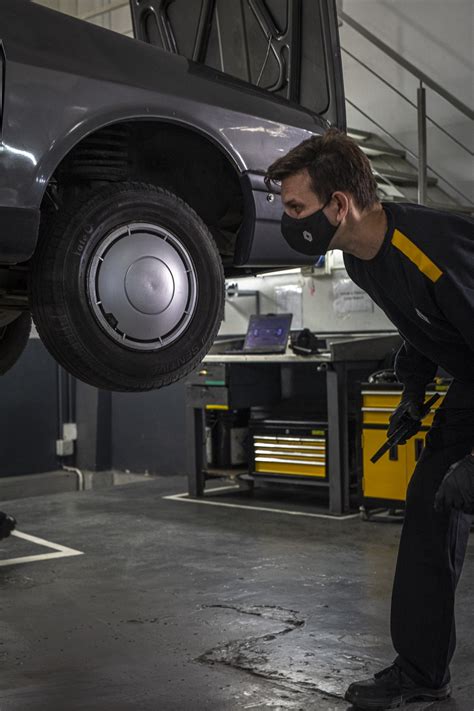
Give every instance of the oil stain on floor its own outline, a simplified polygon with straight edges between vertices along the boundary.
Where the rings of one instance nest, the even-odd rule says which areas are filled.
[[[353,635],[332,635],[324,632],[319,635],[313,632],[303,634],[306,623],[298,611],[275,606],[261,605],[216,604],[203,606],[203,609],[212,610],[218,613],[260,618],[263,627],[271,629],[260,634],[255,634],[220,645],[202,654],[197,661],[210,665],[222,664],[274,682],[279,689],[278,697],[273,696],[266,704],[261,698],[257,707],[262,708],[305,710],[348,711],[353,708],[344,701],[345,690],[351,682],[371,677],[374,670],[383,667],[384,661],[360,652],[362,647],[370,647],[373,640],[369,634],[365,640]],[[442,704],[416,702],[409,705],[410,711],[443,711],[448,708]],[[251,703],[244,708],[258,708]]]

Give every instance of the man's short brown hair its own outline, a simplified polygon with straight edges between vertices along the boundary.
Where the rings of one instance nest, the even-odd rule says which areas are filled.
[[[371,208],[377,201],[377,186],[369,160],[356,143],[344,133],[336,129],[329,129],[324,135],[311,137],[294,148],[286,155],[278,159],[268,168],[265,179],[266,184],[270,191],[272,182],[278,182],[307,168],[311,179],[313,191],[323,202],[327,202],[336,190],[350,193],[360,209]]]

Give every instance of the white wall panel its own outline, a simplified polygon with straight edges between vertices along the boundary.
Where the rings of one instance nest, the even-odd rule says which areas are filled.
[[[455,96],[470,107],[474,106],[474,3],[469,0],[343,0],[344,11]],[[417,118],[416,111],[343,53],[346,94],[366,112],[415,151],[416,147]],[[430,127],[428,138],[428,158],[433,167],[452,182],[474,202],[474,169],[472,156],[464,152],[435,128]],[[416,92],[418,81],[344,23],[340,29],[341,44],[385,78],[392,85],[416,102]],[[473,150],[474,146],[474,134],[472,123],[461,113],[427,88],[427,109],[429,114],[447,130]],[[377,132],[376,127],[348,106],[348,126]]]
[[[259,290],[260,294],[260,305],[261,313],[269,313],[278,312],[278,305],[274,289],[288,284],[299,284],[302,289],[303,311],[303,326],[317,333],[337,333],[379,331],[395,331],[396,329],[381,310],[370,299],[371,311],[349,312],[345,309],[335,308],[335,286],[340,279],[348,276],[344,269],[335,269],[331,275],[311,277],[303,277],[300,273],[276,276],[267,275],[260,277],[243,278],[229,281],[237,283],[241,291]],[[225,318],[220,331],[219,336],[244,334],[247,329],[248,317],[255,312],[255,299],[251,296],[237,296],[226,299]]]

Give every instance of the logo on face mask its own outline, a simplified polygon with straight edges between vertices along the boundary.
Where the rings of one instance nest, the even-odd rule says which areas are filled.
[[[285,212],[282,217],[281,222],[281,231],[283,236],[291,248],[305,255],[314,256],[324,255],[328,250],[331,242],[339,226],[331,224],[324,213],[325,207],[330,203],[331,197],[323,206],[323,207],[311,214],[303,218],[293,218]]]

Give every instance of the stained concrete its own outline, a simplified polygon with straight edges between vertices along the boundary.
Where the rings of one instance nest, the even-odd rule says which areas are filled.
[[[174,477],[103,490],[10,501],[7,509],[18,517],[21,531],[82,551],[85,555],[0,568],[1,610],[0,633],[0,710],[5,711],[225,711],[249,709],[288,709],[296,711],[346,711],[349,707],[341,698],[349,681],[368,676],[393,659],[388,633],[389,598],[400,526],[383,524],[297,517],[254,510],[233,509],[167,500],[162,496],[186,490],[184,478]],[[458,649],[453,666],[455,697],[446,703],[409,705],[413,711],[474,711],[474,661],[472,588],[474,583],[474,544],[472,540],[458,596]],[[44,548],[11,538],[1,544],[0,559],[45,552]],[[270,492],[258,495],[258,503],[282,504],[284,497]],[[307,499],[292,498],[291,509],[310,510]],[[239,502],[244,503],[246,494],[238,494]]]

